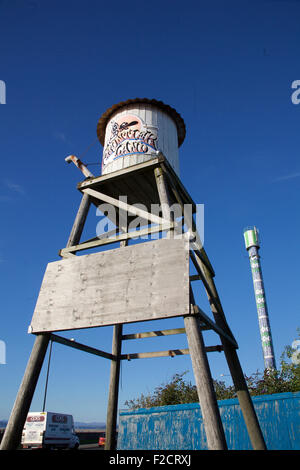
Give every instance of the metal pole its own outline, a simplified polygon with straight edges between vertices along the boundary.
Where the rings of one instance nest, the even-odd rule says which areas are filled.
[[[53,342],[51,339],[50,343],[49,354],[47,370],[46,380],[44,396],[43,406],[42,410],[44,413],[45,409],[46,399],[47,394],[48,382],[50,366],[51,356],[52,350],[52,346]]]

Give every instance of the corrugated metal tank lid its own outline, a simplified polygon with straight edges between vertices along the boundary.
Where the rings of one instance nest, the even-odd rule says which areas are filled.
[[[186,132],[186,127],[183,119],[180,115],[175,109],[170,106],[165,104],[161,101],[158,101],[154,99],[142,98],[137,98],[133,99],[129,99],[126,101],[119,102],[108,109],[103,113],[98,122],[97,129],[97,135],[99,140],[102,145],[104,145],[105,133],[106,126],[112,115],[119,109],[130,104],[143,103],[149,104],[155,106],[164,111],[170,116],[172,117],[175,122],[177,127],[178,137],[178,146],[181,146],[185,138]]]

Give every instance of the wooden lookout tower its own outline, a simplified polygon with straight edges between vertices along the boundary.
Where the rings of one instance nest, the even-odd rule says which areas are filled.
[[[227,445],[214,390],[207,354],[211,351],[223,351],[226,358],[253,448],[266,449],[265,444],[237,354],[238,345],[228,325],[214,281],[215,274],[201,241],[194,218],[197,206],[180,180],[178,150],[184,140],[186,131],[183,119],[175,110],[160,101],[136,98],[128,100],[113,106],[104,113],[98,122],[97,135],[103,147],[102,170],[100,176],[94,176],[78,158],[71,156],[65,160],[73,161],[86,178],[76,186],[83,196],[66,247],[60,250],[61,260],[48,263],[29,329],[36,339],[9,420],[0,449],[13,449],[18,446],[49,342],[54,341],[103,357],[111,362],[106,434],[106,449],[114,450],[117,416],[120,364],[123,359],[153,357],[181,354],[190,354],[209,449],[226,449]],[[122,342],[137,337],[157,336],[157,331],[128,335],[123,334],[123,324],[182,316],[183,328],[161,330],[161,335],[187,334],[188,349],[122,355]],[[66,339],[56,333],[60,331],[105,326],[113,324],[112,352],[106,352]],[[115,228],[88,240],[80,241],[89,209],[93,205],[98,207],[102,204]],[[210,304],[211,316],[205,314],[197,304],[192,285],[196,281],[202,283]],[[221,345],[205,347],[202,331],[210,329],[215,332]],[[105,245],[118,243],[117,248],[102,250]],[[79,252],[93,248],[98,250],[85,255]],[[190,275],[191,264],[196,270],[196,275]],[[151,236],[159,233],[163,234],[160,238]]]

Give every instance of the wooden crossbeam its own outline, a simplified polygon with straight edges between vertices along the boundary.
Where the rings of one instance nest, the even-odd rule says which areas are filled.
[[[169,335],[184,334],[186,333],[185,328],[178,328],[176,329],[170,329],[153,331],[143,332],[140,333],[123,335],[121,340],[127,340],[138,339],[149,338],[167,336]],[[200,326],[201,330],[206,330],[211,329],[211,327],[207,325],[203,322]]]
[[[121,354],[120,358],[122,359],[120,360],[127,360],[129,361],[133,359],[155,358],[158,357],[173,357],[181,355],[189,355],[189,351],[188,347],[183,349],[174,349],[162,351],[147,352],[141,353],[137,353]],[[215,346],[211,346],[205,347],[205,351],[208,353],[209,352],[215,352],[215,351],[219,352],[223,351],[223,346],[221,345],[217,345]]]
[[[81,243],[85,243],[94,241],[102,239],[110,238],[112,236],[116,236],[118,233],[119,232],[121,233],[122,231],[117,227],[109,231],[103,233],[95,237],[89,238],[91,239],[86,240],[83,242]]]
[[[89,241],[83,242],[77,245],[72,246],[62,249],[59,253],[63,258],[66,254],[93,248],[104,245],[116,243],[134,238],[138,238],[149,235],[167,230],[174,227],[174,223],[170,222],[167,222],[161,225],[139,230],[135,230],[131,232],[122,233],[111,238],[95,238]]]
[[[120,357],[121,360],[126,360],[147,358],[164,357],[174,357],[178,355],[188,355],[190,349],[184,348],[182,349],[174,349],[162,351],[147,352],[141,353],[137,353],[121,354]],[[117,358],[113,355],[105,352],[92,347],[87,346],[72,340],[53,334],[51,334],[51,340],[58,343],[95,355],[109,359],[114,360]],[[220,352],[224,349],[220,344],[215,346],[209,346],[205,347],[205,352]],[[139,339],[130,337],[131,336],[139,336],[138,335],[126,335],[122,336],[122,339]],[[177,330],[183,330],[176,333],[169,333],[174,334],[185,333],[185,328]],[[154,332],[148,332],[151,333],[156,333]]]
[[[93,237],[80,243],[88,243],[98,241],[104,239],[108,239],[113,235],[117,235],[119,231],[119,228],[115,228],[115,229],[105,232],[100,235],[96,237]],[[75,256],[74,252],[70,252],[64,251],[63,253],[62,248],[58,253],[60,257],[67,258],[74,256]]]
[[[189,354],[189,350],[187,349],[173,349],[175,350],[158,351],[152,352],[136,353],[122,354],[121,356],[121,360],[141,359],[146,358],[167,357],[173,357],[179,355],[185,355]]]
[[[116,359],[114,355],[111,354],[92,347],[90,347],[72,340],[62,337],[52,333],[51,336],[51,340],[58,343],[80,350],[87,352],[91,354],[103,357],[107,359],[114,360]]]
[[[190,281],[202,280],[200,279],[202,278],[198,275],[190,275]]]
[[[122,340],[140,339],[144,338],[157,337],[172,335],[179,334],[184,334],[185,332],[185,328],[179,328],[177,329],[159,330],[155,331],[143,332],[140,333],[123,335]]]
[[[58,255],[65,259],[69,258],[76,257],[76,254],[72,252],[62,252],[62,250],[59,250]]]

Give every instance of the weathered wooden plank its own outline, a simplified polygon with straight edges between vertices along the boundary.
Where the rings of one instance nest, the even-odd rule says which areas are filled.
[[[189,252],[185,245],[185,241],[177,239],[173,240],[163,239],[108,251],[70,258],[48,264],[33,316],[30,331],[35,333],[40,332],[65,330],[124,323],[179,316],[188,314],[190,310],[189,291]]]

